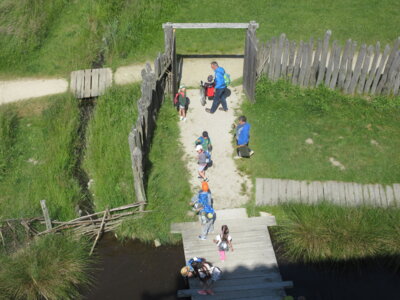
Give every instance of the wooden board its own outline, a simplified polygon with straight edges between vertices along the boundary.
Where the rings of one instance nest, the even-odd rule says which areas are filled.
[[[347,68],[346,67],[350,52],[352,47],[352,42],[350,38],[349,40],[347,40],[345,48],[343,54],[341,58],[340,64],[340,68],[338,78],[338,85],[337,85],[339,89],[343,89],[346,76],[346,72]]]
[[[377,71],[377,66],[378,60],[380,56],[380,44],[378,41],[377,43],[374,50],[373,58],[370,70],[368,74],[368,78],[365,85],[363,93],[364,92],[365,94],[369,93],[372,83]]]
[[[367,51],[362,68],[357,90],[358,94],[362,94],[364,90],[366,79],[367,73],[369,69],[370,64],[370,60],[373,54],[373,52],[374,48],[371,46],[369,46],[367,50]]]
[[[258,29],[259,25],[257,23],[164,23],[162,26],[163,29],[170,26],[175,29],[219,29],[217,28],[224,29],[246,29],[248,28],[250,24],[254,24]]]
[[[322,51],[321,56],[321,61],[319,65],[318,77],[317,80],[316,85],[318,85],[322,83],[325,76],[326,70],[326,65],[329,49],[329,41],[331,36],[331,32],[332,31],[328,30],[325,35],[323,43]]]
[[[362,65],[363,64],[366,53],[366,46],[367,45],[363,44],[358,54],[358,55],[352,78],[350,84],[348,91],[349,94],[354,94],[354,93],[360,77]]]
[[[380,60],[378,68],[375,74],[375,77],[372,84],[370,92],[373,96],[375,94],[378,83],[379,83],[382,76],[382,73],[391,48],[389,47],[391,46],[387,45],[386,46]]]

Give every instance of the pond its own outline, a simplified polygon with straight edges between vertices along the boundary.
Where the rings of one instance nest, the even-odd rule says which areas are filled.
[[[84,294],[84,299],[95,300],[117,299],[144,300],[173,300],[178,299],[176,296],[177,290],[186,288],[185,283],[179,272],[181,267],[185,264],[183,249],[182,245],[162,246],[157,248],[152,244],[145,244],[135,240],[131,240],[123,243],[119,242],[112,234],[106,234],[99,243],[96,249],[99,258],[99,262],[95,267],[97,271],[95,273],[95,286]]]
[[[293,296],[295,300],[302,295],[307,300],[357,300],[400,299],[400,270],[396,271],[392,263],[395,258],[373,258],[354,261],[333,262],[329,261],[318,264],[294,262],[284,258],[282,254],[282,249],[277,242],[270,229],[273,244],[278,262],[279,267],[283,280],[293,281],[295,287],[287,290],[287,294]],[[397,262],[399,262],[400,257],[397,257]]]

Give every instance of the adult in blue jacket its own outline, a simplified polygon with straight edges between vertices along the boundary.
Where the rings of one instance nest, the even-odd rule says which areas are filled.
[[[240,151],[244,149],[240,149],[243,148],[247,148],[248,152],[247,150],[248,156],[254,155],[254,151],[253,151],[248,147],[249,143],[250,135],[250,130],[251,126],[248,122],[247,124],[247,119],[245,116],[241,116],[240,115],[238,124],[236,128],[237,151],[239,157],[243,157],[244,155],[242,154],[246,151]]]
[[[211,109],[206,108],[206,111],[210,113],[214,113],[217,109],[220,103],[223,107],[219,109],[224,111],[226,112],[228,110],[227,105],[226,98],[227,94],[226,90],[227,90],[224,77],[225,71],[222,67],[219,67],[217,62],[213,61],[211,64],[211,68],[214,70],[215,74],[215,92],[213,102]]]

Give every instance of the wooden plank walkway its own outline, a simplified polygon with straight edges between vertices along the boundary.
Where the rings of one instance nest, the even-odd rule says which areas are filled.
[[[322,201],[327,201],[339,205],[353,206],[364,205],[383,207],[400,207],[400,184],[387,185],[375,184],[361,184],[350,182],[324,181],[301,181],[281,179],[261,178],[256,178],[256,205],[277,205],[282,203],[293,202],[312,204]]]
[[[203,241],[197,238],[201,230],[199,222],[172,224],[171,232],[182,234],[183,244],[186,262],[193,257],[203,257],[223,270],[223,277],[216,282],[213,289],[215,293],[212,299],[259,299],[280,300],[286,295],[284,289],[292,287],[292,282],[286,282],[282,281],[267,226],[277,225],[274,217],[262,217],[248,218],[245,208],[229,209],[216,211],[217,217],[215,224],[215,232],[209,235],[207,240]],[[225,262],[220,262],[216,244],[212,242],[223,224],[228,225],[233,241],[234,252],[228,252]],[[191,296],[193,300],[201,299],[205,296],[198,295],[197,290],[201,287],[197,279],[189,279],[190,289],[178,291],[178,297]]]
[[[102,95],[105,91],[112,83],[112,70],[109,68],[101,68],[97,69],[92,69],[80,70],[71,72],[71,76],[70,89],[78,99],[86,98],[95,97]]]

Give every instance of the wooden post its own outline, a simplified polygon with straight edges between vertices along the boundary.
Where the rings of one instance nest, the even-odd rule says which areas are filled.
[[[246,33],[245,52],[244,64],[243,73],[244,77],[243,79],[244,85],[244,89],[250,101],[253,102],[255,101],[255,94],[256,76],[257,56],[258,48],[257,50],[256,29],[258,28],[258,24],[254,21],[251,21],[249,25]]]
[[[331,30],[328,30],[326,33],[324,38],[322,51],[321,56],[321,61],[319,65],[319,69],[318,76],[316,84],[318,86],[321,82],[322,84],[325,75],[326,69],[326,64],[329,48],[329,42],[331,34]]]
[[[130,132],[128,139],[130,149],[132,165],[132,169],[134,182],[135,193],[136,197],[136,201],[146,203],[146,197],[144,188],[143,177],[143,167],[142,160],[143,158],[141,150],[137,147],[135,135],[138,133],[134,130]],[[140,211],[144,211],[144,204],[140,204]]]
[[[45,221],[47,231],[52,229],[51,219],[50,219],[48,210],[46,204],[46,200],[40,200],[40,202],[43,214]]]
[[[98,240],[100,237],[104,227],[106,217],[107,217],[109,213],[109,210],[108,207],[104,213],[100,227],[95,240],[90,251],[89,256],[91,256],[93,252]]]

